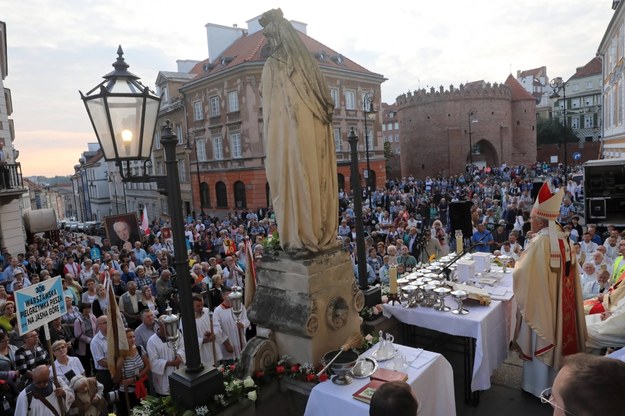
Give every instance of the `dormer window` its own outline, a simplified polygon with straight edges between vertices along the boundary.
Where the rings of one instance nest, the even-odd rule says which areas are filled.
[[[232,57],[222,56],[220,60],[220,64],[224,66],[230,63],[234,58]]]
[[[336,54],[338,55],[334,55],[330,58],[337,64],[342,64],[344,61],[344,57],[340,54]]]
[[[215,68],[216,64],[214,62],[212,63],[205,63],[203,66],[203,68],[204,72],[208,72]]]
[[[322,62],[327,58],[327,54],[323,51],[318,51],[320,52],[315,53],[315,55],[314,55],[316,59]]]

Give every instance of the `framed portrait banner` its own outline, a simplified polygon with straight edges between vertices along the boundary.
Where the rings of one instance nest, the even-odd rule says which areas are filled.
[[[117,246],[120,250],[129,244],[131,249],[133,248],[136,241],[142,241],[136,213],[127,213],[118,215],[104,217],[105,228],[107,236],[112,246]]]

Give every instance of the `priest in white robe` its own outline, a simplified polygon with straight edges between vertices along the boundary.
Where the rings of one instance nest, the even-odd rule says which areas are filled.
[[[50,368],[46,365],[40,365],[33,370],[32,375],[32,385],[20,392],[16,402],[15,415],[42,416],[48,416],[52,415],[57,416],[61,415],[61,402],[63,405],[64,414],[68,414],[69,409],[75,400],[75,396],[73,390],[59,378],[58,381],[61,387],[55,388],[53,381],[50,378]],[[29,408],[28,397],[29,390],[31,394],[30,411],[28,411]]]
[[[240,360],[241,356],[241,352],[246,343],[245,334],[245,329],[250,326],[250,322],[247,316],[245,306],[241,305],[242,311],[240,318],[240,322],[236,323],[236,318],[231,307],[229,296],[232,290],[229,287],[222,288],[223,298],[223,302],[215,308],[213,317],[214,323],[219,325],[223,334],[222,342],[220,344],[222,357],[224,361]]]
[[[159,319],[159,327],[158,332],[153,335],[148,339],[147,346],[147,351],[151,367],[152,379],[156,393],[160,395],[170,395],[169,377],[177,368],[185,362],[185,354],[182,336],[179,340],[178,348],[175,353],[167,341],[166,336],[165,325],[162,319],[164,316]]]
[[[197,332],[201,361],[205,366],[212,367],[216,367],[222,358],[220,345],[225,341],[225,337],[222,332],[219,322],[213,322],[211,327],[211,313],[209,308],[204,307],[204,299],[199,295],[193,295],[193,302],[195,317],[195,321]],[[182,330],[184,331],[184,322],[181,321]]]
[[[546,182],[540,190],[530,216],[532,231],[535,235],[516,264],[513,274],[513,282],[514,294],[521,317],[517,322],[515,337],[515,345],[524,361],[521,389],[539,397],[542,391],[552,385],[558,370],[562,367],[563,357],[584,351],[587,334],[577,259],[572,252],[568,238],[561,228],[555,221],[558,217],[563,194],[562,190],[556,194],[552,194]]]

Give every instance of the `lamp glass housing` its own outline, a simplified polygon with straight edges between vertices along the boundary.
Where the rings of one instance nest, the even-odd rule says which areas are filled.
[[[86,108],[106,161],[136,160],[145,160],[150,158],[161,98],[140,83],[137,76],[127,71],[128,66],[123,59],[123,52],[120,47],[118,51],[118,59],[113,65],[115,70],[104,76],[104,81],[96,86],[85,95],[81,91],[81,96]]]

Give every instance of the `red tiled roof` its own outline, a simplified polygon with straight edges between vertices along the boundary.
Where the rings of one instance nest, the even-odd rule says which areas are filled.
[[[602,72],[602,60],[598,57],[594,57],[594,58],[587,63],[587,64],[580,68],[578,68],[576,72],[570,79],[572,79],[584,77],[601,74]]]
[[[510,88],[512,101],[525,100],[535,100],[536,98],[525,89],[516,79],[511,73],[506,80],[504,84]]]
[[[266,58],[261,56],[261,52],[266,44],[266,40],[261,30],[250,35],[243,36],[237,40],[231,45],[218,57],[213,57],[213,63],[209,62],[209,59],[205,59],[194,66],[190,73],[198,74],[194,81],[204,77],[218,73],[225,70],[247,62],[263,62]],[[333,67],[351,71],[372,74],[372,72],[341,55],[332,49],[303,33],[298,31],[300,37],[309,51],[313,54],[321,67]],[[324,52],[324,59],[320,60],[316,58],[320,52]],[[221,57],[231,59],[230,61],[226,60],[222,63]],[[340,56],[340,62],[335,58]]]

